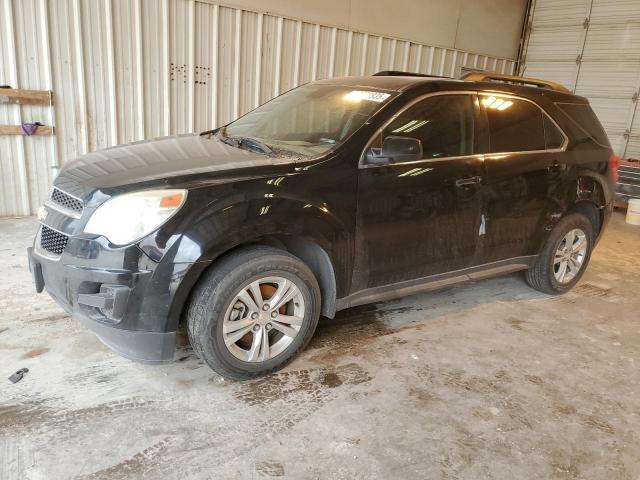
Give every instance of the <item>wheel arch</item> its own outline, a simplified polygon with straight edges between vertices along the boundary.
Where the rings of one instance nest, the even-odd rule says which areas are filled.
[[[597,239],[600,235],[605,223],[605,215],[607,208],[611,208],[613,196],[611,188],[606,178],[602,175],[592,171],[578,171],[577,194],[576,201],[569,209],[567,213],[577,212],[586,216],[592,223]]]
[[[337,282],[333,263],[327,252],[317,243],[310,239],[300,236],[284,236],[276,239],[282,242],[288,252],[301,259],[310,269],[318,282],[321,293],[321,314],[329,318],[334,318],[336,311],[337,289]]]
[[[593,225],[597,244],[611,214],[613,202],[613,186],[607,177],[594,171],[582,169],[578,171],[569,193],[564,197],[563,202],[558,204],[558,209],[552,213],[551,217],[545,227],[546,232],[541,241],[536,254],[539,255],[548,240],[549,236],[561,219],[572,213],[579,213],[587,217]]]
[[[190,300],[192,292],[208,270],[216,265],[227,256],[241,249],[257,246],[270,246],[288,252],[299,258],[312,272],[318,282],[321,294],[321,314],[332,319],[336,313],[337,283],[333,262],[327,253],[319,244],[308,238],[291,235],[266,235],[233,246],[219,253],[213,259],[194,263],[176,290],[169,312],[170,324],[177,326],[183,319],[183,313]]]
[[[580,200],[571,207],[567,213],[578,213],[582,214],[589,219],[594,229],[594,234],[598,237],[601,230],[603,220],[603,216],[596,203],[590,200]]]
[[[206,231],[214,233],[220,238],[224,238],[224,242],[208,241],[197,241],[198,248],[193,248],[195,234],[185,232],[184,237],[190,240],[176,242],[173,262],[187,262],[192,264],[177,286],[169,308],[169,328],[176,328],[182,319],[183,312],[190,299],[191,293],[206,271],[227,255],[241,248],[263,245],[279,248],[296,256],[308,266],[318,281],[321,293],[321,314],[332,319],[336,311],[336,300],[340,291],[347,288],[349,266],[344,261],[336,263],[336,259],[348,259],[352,243],[349,239],[349,233],[334,218],[327,215],[322,209],[300,207],[292,211],[296,207],[292,205],[280,211],[281,215],[273,215],[267,222],[265,217],[241,218],[242,221],[229,223],[224,217],[224,212],[219,212],[206,219]],[[191,231],[200,233],[204,230],[195,224]],[[296,222],[292,223],[290,219],[294,212],[296,216]],[[288,221],[282,217],[288,215]]]

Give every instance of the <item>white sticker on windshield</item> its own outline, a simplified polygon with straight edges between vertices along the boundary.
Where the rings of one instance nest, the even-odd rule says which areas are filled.
[[[384,101],[391,95],[387,93],[372,91],[364,91],[354,90],[345,95],[345,100],[357,102],[364,100],[371,101],[380,103]]]

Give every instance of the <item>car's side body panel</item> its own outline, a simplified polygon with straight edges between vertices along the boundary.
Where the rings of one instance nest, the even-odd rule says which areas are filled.
[[[453,285],[527,269],[532,265],[536,255],[530,256],[517,257],[482,265],[477,265],[458,270],[435,274],[410,280],[359,290],[337,301],[337,309],[339,310],[359,305],[389,300]]]
[[[483,185],[483,213],[486,226],[479,258],[483,264],[507,259],[536,254],[556,219],[568,210],[568,204],[575,195],[575,173],[568,170],[567,159],[568,137],[560,130],[563,137],[562,144],[551,147],[544,145],[537,150],[518,149],[517,144],[528,143],[526,137],[534,132],[521,128],[512,137],[513,148],[502,151],[492,145],[489,136],[491,128],[488,121],[488,109],[482,103],[482,128],[488,140],[484,158],[485,174]],[[493,93],[498,97],[508,101],[528,103],[543,118],[555,123],[554,128],[560,128],[540,104],[520,95]]]
[[[364,156],[360,158],[358,182],[358,210],[356,232],[357,243],[355,264],[358,271],[368,273],[359,276],[352,286],[352,292],[379,287],[466,268],[475,264],[482,209],[480,185],[475,181],[483,176],[483,157],[475,153],[482,148],[474,143],[469,155],[428,158],[407,162],[367,165]],[[451,94],[440,92],[418,96],[406,104],[378,129],[372,140],[377,138],[393,119],[401,118],[400,125],[406,121],[400,115],[433,100],[446,102],[453,98],[467,102],[471,107],[468,113],[472,126],[479,123],[479,108],[475,92],[458,92]],[[364,149],[372,147],[371,140]]]
[[[362,271],[367,271],[368,275],[357,287],[371,288],[469,267],[474,263],[478,244],[481,210],[480,188],[478,184],[458,185],[458,182],[482,176],[482,158],[478,156],[469,156],[465,158],[424,161],[408,164],[394,164],[362,169],[359,176],[359,200],[356,233],[358,255],[356,261]]]
[[[470,264],[451,264],[439,269],[451,257],[444,251],[438,253],[442,263],[434,268],[421,255],[430,248],[419,245],[421,237],[415,232],[439,230],[459,247],[464,243],[454,232],[447,230],[445,222],[429,223],[439,214],[425,198],[434,195],[434,186],[425,182],[423,191],[401,185],[401,175],[421,167],[428,168],[429,161],[417,161],[410,164],[370,165],[370,170],[386,169],[397,172],[394,182],[371,178],[371,174],[360,174],[359,195],[363,202],[359,207],[358,226],[356,230],[356,266],[363,265],[360,271],[368,271],[368,276],[362,275],[352,286],[351,294],[338,302],[339,308],[386,299],[435,288],[439,285],[469,280],[466,270],[479,271],[488,276],[498,274],[504,269],[512,271],[529,267],[558,220],[582,199],[592,202],[601,210],[605,224],[610,212],[611,193],[604,187],[601,194],[579,189],[580,179],[587,176],[599,183],[611,183],[605,173],[610,150],[576,134],[575,129],[558,113],[553,101],[566,101],[567,94],[555,92],[540,94],[538,89],[512,87],[508,85],[496,89],[493,83],[488,89],[477,88],[477,92],[524,99],[538,105],[567,136],[562,148],[551,148],[536,152],[508,152],[492,154],[489,147],[486,119],[478,121],[477,137],[482,159],[480,170],[482,177],[478,195],[472,197],[477,203],[481,229],[474,221],[456,222],[460,229],[466,222],[467,236],[473,233],[478,242]],[[422,198],[424,208],[416,216],[412,233],[416,240],[397,230],[397,222],[403,222],[402,207],[409,197]],[[406,104],[424,96],[463,92],[467,85],[450,84],[447,89],[432,88],[428,93],[416,91]],[[401,266],[392,271],[382,271],[388,259]],[[385,220],[396,214],[394,222],[385,229]],[[376,206],[389,206],[395,203],[396,207],[371,211]],[[453,196],[449,196],[451,206],[460,207]],[[478,156],[469,156],[459,160],[473,161]],[[586,102],[578,97],[572,96],[572,101]],[[570,141],[571,136],[580,138],[580,142]],[[434,246],[431,240],[424,245]],[[435,189],[442,188],[442,180]],[[456,261],[464,261],[461,254]]]

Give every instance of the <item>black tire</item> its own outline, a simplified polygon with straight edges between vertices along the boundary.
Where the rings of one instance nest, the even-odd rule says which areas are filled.
[[[572,289],[580,280],[588,265],[595,240],[593,225],[587,217],[579,213],[570,213],[559,221],[550,234],[547,241],[533,266],[526,273],[526,279],[530,286],[544,293],[555,295],[564,293]],[[556,278],[554,268],[554,257],[557,250],[567,233],[574,229],[581,229],[585,234],[587,241],[587,248],[583,263],[577,274],[567,283],[560,283]]]
[[[298,258],[282,250],[270,247],[257,246],[244,248],[231,253],[209,269],[194,289],[187,311],[187,330],[192,347],[199,357],[211,368],[224,377],[239,380],[245,380],[265,375],[283,368],[306,346],[313,335],[319,319],[321,306],[320,292],[316,278],[308,267]],[[298,334],[293,338],[293,342],[282,352],[270,359],[260,362],[243,361],[232,354],[224,343],[223,332],[223,318],[236,294],[244,285],[257,279],[269,276],[277,276],[292,281],[302,294],[304,301],[304,318]]]

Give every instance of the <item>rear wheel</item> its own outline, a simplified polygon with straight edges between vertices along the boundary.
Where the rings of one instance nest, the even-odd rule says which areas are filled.
[[[588,264],[594,243],[594,232],[592,224],[587,217],[579,213],[571,213],[562,219],[552,231],[541,253],[532,267],[527,271],[526,276],[528,283],[534,288],[547,294],[559,294],[570,290],[581,278]]]
[[[194,350],[213,370],[228,378],[245,379],[257,377],[282,368],[307,344],[314,332],[319,318],[320,308],[320,292],[314,275],[302,261],[286,252],[268,247],[251,247],[231,254],[210,270],[202,280],[194,292],[187,314],[189,337]]]

